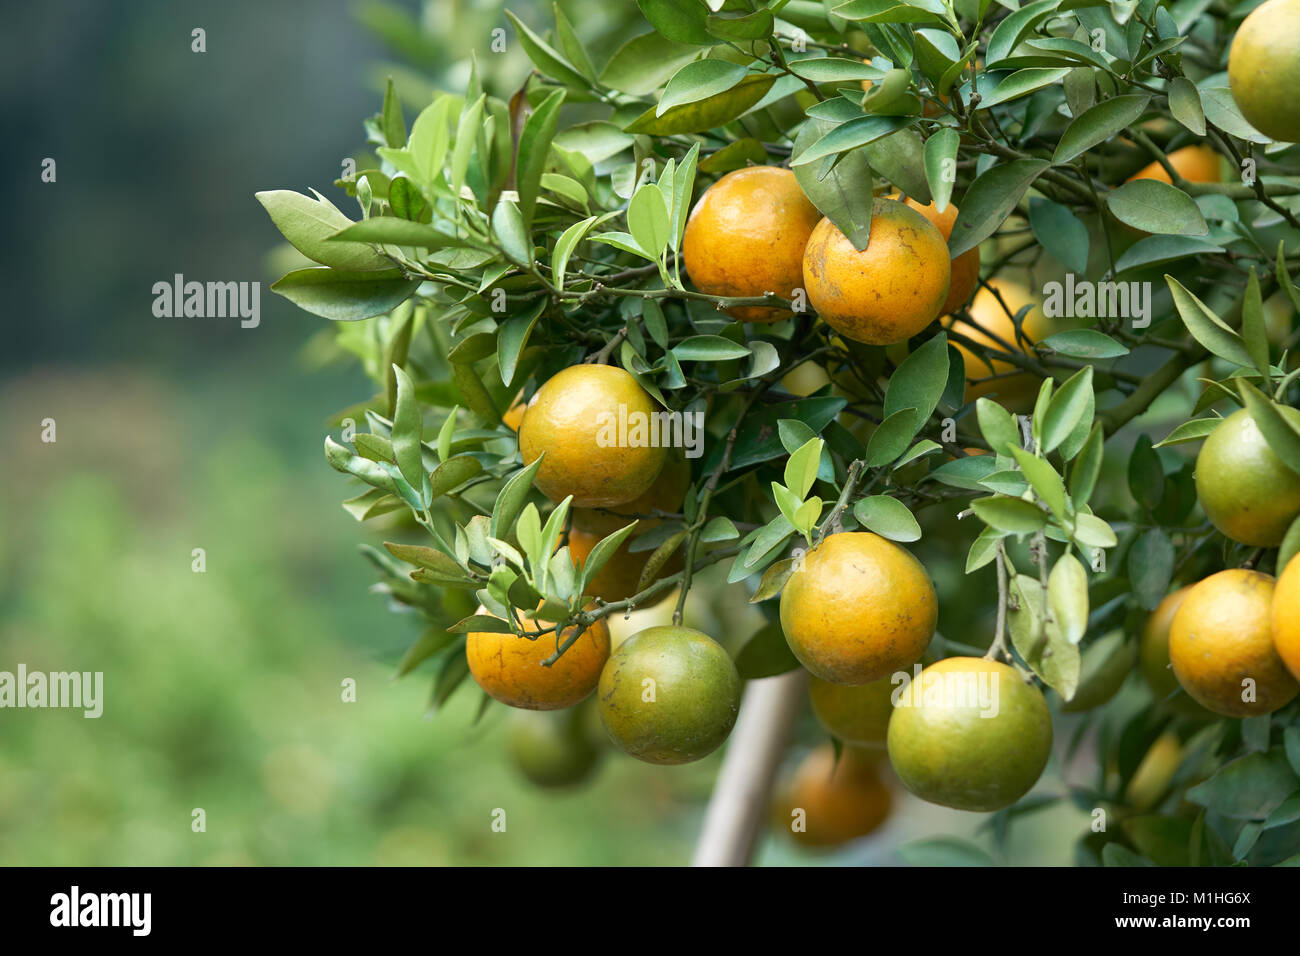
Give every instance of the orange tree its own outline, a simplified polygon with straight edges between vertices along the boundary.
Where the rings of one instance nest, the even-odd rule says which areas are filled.
[[[282,190],[258,194],[277,227],[311,263],[280,278],[274,291],[337,325],[338,345],[361,358],[376,394],[338,415],[325,457],[363,486],[343,507],[359,521],[402,515],[419,539],[364,548],[391,599],[428,619],[400,671],[432,662],[435,706],[472,676],[492,697],[523,708],[558,708],[591,694],[614,742],[655,764],[695,760],[718,747],[733,727],[743,681],[810,669],[824,726],[853,728],[854,763],[876,794],[879,761],[891,760],[904,786],[934,803],[995,813],[993,830],[1054,800],[1070,799],[1091,816],[1078,844],[1081,862],[1272,865],[1300,855],[1300,725],[1297,721],[1296,573],[1280,575],[1300,543],[1300,414],[1295,413],[1300,170],[1294,89],[1300,0],[1256,4],[1074,0],[638,0],[630,39],[592,45],[558,6],[550,23],[509,16],[483,45],[465,85],[404,110],[392,81],[337,201]],[[770,620],[733,658],[683,618],[690,589],[708,572],[747,595]],[[675,596],[672,624],[637,634],[611,655],[604,619]],[[489,89],[477,64],[496,43],[521,46],[534,67],[514,89]],[[858,808],[849,789],[844,820],[810,819],[802,833],[859,835],[875,828],[889,801]],[[947,841],[924,851],[928,862],[979,852]],[[916,542],[935,556],[927,570],[902,547]],[[1060,771],[1028,797],[1054,755]],[[952,697],[954,674],[976,695]]]

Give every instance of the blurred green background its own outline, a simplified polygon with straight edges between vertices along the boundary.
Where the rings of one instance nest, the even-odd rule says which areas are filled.
[[[388,609],[356,547],[383,534],[361,528],[338,506],[351,487],[325,464],[320,449],[327,416],[369,394],[363,375],[343,362],[321,367],[305,344],[323,325],[267,291],[276,232],[252,196],[259,188],[330,189],[342,159],[362,144],[361,119],[378,109],[384,76],[397,77],[409,112],[437,83],[463,83],[471,45],[494,92],[513,90],[529,69],[512,38],[506,55],[487,53],[493,28],[509,28],[498,2],[428,4],[84,2],[57,1],[10,8],[0,50],[6,209],[20,228],[4,232],[5,334],[0,359],[0,669],[103,671],[104,716],[94,721],[73,710],[0,710],[0,864],[679,864],[688,861],[719,756],[685,768],[653,768],[609,753],[591,785],[561,794],[536,790],[508,762],[504,708],[492,707],[476,725],[479,691],[467,684],[433,720],[426,720],[428,674],[391,681],[398,660],[420,623]],[[758,855],[761,863],[894,864],[898,845],[925,835],[972,833],[983,817],[933,808],[898,794],[893,818],[875,836],[831,855],[812,856],[769,834]],[[263,281],[261,327],[241,330],[237,320],[154,318],[151,286],[179,272],[194,280]],[[1064,802],[1028,818],[996,856],[1019,863],[1067,863],[1087,818]],[[716,607],[720,588],[702,582],[688,616],[734,649],[759,623],[734,587],[731,607]],[[561,5],[598,50],[642,29],[631,4],[568,0]],[[550,25],[549,4],[513,0],[510,6],[538,29]],[[819,739],[807,715],[790,764]],[[957,593],[960,574],[935,571],[941,595]],[[206,30],[207,53],[190,52],[193,28]],[[57,182],[39,179],[46,156],[57,161]],[[41,442],[42,420],[56,421],[57,442]],[[195,807],[206,812],[206,833],[190,829]],[[508,815],[504,834],[490,826],[496,808]],[[191,570],[193,549],[205,551],[206,571]],[[1061,792],[1055,764],[1041,788]],[[341,699],[346,679],[356,680],[356,702]]]

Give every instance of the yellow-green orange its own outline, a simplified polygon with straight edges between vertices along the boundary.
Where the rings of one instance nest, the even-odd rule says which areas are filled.
[[[629,502],[646,492],[657,478],[668,457],[665,447],[651,447],[648,429],[658,405],[626,370],[606,365],[576,365],[558,372],[539,389],[529,404],[519,431],[520,452],[526,465],[545,455],[533,484],[554,502],[573,495],[573,508],[611,507]]]
[[[1290,524],[1300,513],[1300,475],[1288,468],[1271,449],[1248,411],[1242,409],[1225,418],[1206,439],[1196,461],[1195,478],[1197,494],[1207,518],[1226,536],[1243,544],[1260,547],[1275,547],[1280,544]],[[1295,427],[1300,427],[1300,410],[1282,406],[1282,412]]]
[[[511,633],[477,632],[468,634],[466,650],[470,673],[482,689],[494,698],[510,706],[530,710],[553,710],[572,706],[588,696],[596,686],[603,667],[609,656],[610,642],[608,627],[603,619],[595,621],[551,666],[542,663],[555,653],[559,645],[554,632],[531,640]],[[561,639],[566,640],[573,635],[575,628],[568,628]]]
[[[1182,747],[1177,735],[1167,731],[1154,741],[1130,779],[1125,791],[1125,801],[1135,809],[1141,811],[1149,810],[1158,805],[1167,792],[1182,759]]]
[[[926,801],[957,809],[987,812],[1013,805],[1035,785],[1050,756],[1053,735],[1049,710],[1041,692],[1006,664],[983,659],[961,657],[944,659],[926,668],[902,697],[891,718],[888,734],[889,759],[905,788]]]
[[[798,766],[785,797],[782,823],[796,841],[808,847],[827,848],[839,846],[869,834],[878,828],[888,816],[892,802],[890,792],[880,777],[876,759],[852,747],[844,747],[837,763],[833,745],[827,742],[809,753]]]
[[[996,352],[1023,353],[1028,348],[1017,335],[1013,316],[1026,306],[1030,306],[1022,321],[1022,331],[1031,343],[1044,335],[1046,323],[1039,301],[1023,286],[1013,282],[995,279],[988,282],[989,288],[980,288],[966,312],[970,320],[954,318],[947,323],[948,328],[975,343]],[[1041,382],[1032,372],[1020,371],[1012,362],[996,357],[987,360],[964,342],[954,340],[954,344],[962,355],[967,383],[964,399],[968,404],[982,397],[992,397],[1013,412],[1027,412],[1032,409]]]
[[[1295,0],[1269,0],[1250,13],[1240,25],[1232,42],[1228,64],[1229,86],[1236,104],[1247,120],[1259,130],[1273,139],[1286,142],[1300,141],[1300,100],[1295,93],[1300,87],[1300,3]]]
[[[1292,675],[1300,681],[1300,561],[1293,557],[1277,580],[1271,610],[1271,623],[1275,649]]]
[[[780,602],[780,617],[785,637],[793,653],[812,674],[831,683],[863,685],[907,668],[919,659],[933,636],[937,622],[937,598],[931,581],[920,561],[899,546],[869,531],[832,534],[805,555],[783,589]]]
[[[1227,717],[1248,717],[1268,714],[1288,704],[1300,691],[1300,686],[1286,668],[1273,643],[1271,617],[1275,583],[1272,576],[1252,570],[1229,569],[1207,577],[1190,589],[1174,616],[1170,632],[1169,653],[1174,674],[1188,694],[1207,709]]]
[[[803,277],[810,304],[825,323],[845,337],[867,344],[884,345],[905,341],[937,319],[950,290],[951,264],[947,245],[939,229],[918,211],[897,200],[878,198],[873,201],[870,236],[866,250],[858,251],[840,229],[824,218],[813,231],[803,255]]]
[[[690,628],[669,625],[648,628],[627,637],[610,657],[599,678],[598,700],[601,719],[613,743],[629,755],[653,764],[680,764],[698,760],[715,750],[728,737],[738,713],[742,681],[728,653],[708,635]]]
[[[1139,645],[1139,667],[1156,700],[1171,711],[1187,716],[1205,718],[1213,716],[1183,690],[1171,668],[1169,654],[1170,631],[1174,616],[1191,587],[1184,587],[1164,597],[1144,623]]]
[[[1063,701],[1061,708],[1063,712],[1084,712],[1103,705],[1114,697],[1132,671],[1137,655],[1137,646],[1135,642],[1125,640],[1125,633],[1121,630],[1108,633],[1090,644],[1083,652],[1081,669],[1075,694],[1069,701]]]
[[[754,166],[727,173],[705,192],[691,211],[683,238],[683,262],[692,281],[702,293],[728,297],[756,297],[772,292],[790,300],[802,283],[802,261],[805,244],[821,216],[801,190],[792,171],[770,166]],[[790,316],[790,311],[764,306],[738,306],[726,311],[739,321],[769,322]]]
[[[599,762],[600,751],[588,736],[583,725],[584,703],[562,711],[544,712],[517,710],[512,712],[508,730],[508,745],[513,765],[531,782],[542,788],[561,788],[576,785],[589,777]]]
[[[892,708],[891,696],[895,687],[888,677],[863,685],[855,686],[831,683],[814,676],[810,679],[809,692],[814,714],[827,731],[845,743],[872,748],[882,748],[885,744],[887,730]]]

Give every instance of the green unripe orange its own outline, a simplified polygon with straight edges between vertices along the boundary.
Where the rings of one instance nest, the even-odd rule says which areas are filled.
[[[1195,476],[1198,498],[1207,517],[1224,535],[1243,544],[1261,547],[1275,547],[1280,544],[1290,524],[1300,513],[1300,475],[1286,466],[1270,448],[1249,412],[1242,409],[1225,418],[1207,438],[1197,458]],[[1300,410],[1282,406],[1281,412],[1295,427],[1300,427]]]

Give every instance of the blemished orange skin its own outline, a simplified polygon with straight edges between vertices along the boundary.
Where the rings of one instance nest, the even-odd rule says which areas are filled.
[[[1271,575],[1244,569],[1229,569],[1210,576],[1193,586],[1176,612],[1170,631],[1169,654],[1174,675],[1190,696],[1207,709],[1227,717],[1250,717],[1273,713],[1300,694],[1300,685],[1286,668],[1274,645],[1271,621],[1275,582]],[[1246,692],[1243,680],[1254,680],[1254,701],[1242,700]]]
[[[968,301],[978,285],[980,265],[980,252],[977,246],[950,260],[951,275],[949,293],[940,309],[941,315],[953,312]],[[935,203],[922,204],[909,197],[905,201],[908,206],[919,212],[938,228],[945,242],[949,241],[959,210],[951,202],[942,212],[938,212]]]
[[[526,466],[546,453],[533,484],[553,502],[572,494],[574,508],[610,507],[627,503],[650,489],[669,456],[665,447],[619,447],[617,429],[622,404],[629,423],[639,420],[649,422],[660,408],[629,372],[615,366],[574,365],[557,373],[541,387],[530,402],[519,432],[520,453]]]
[[[865,836],[876,830],[888,817],[892,802],[890,790],[880,777],[875,759],[850,747],[844,747],[837,763],[832,743],[827,742],[810,752],[797,767],[784,801],[785,810],[781,822],[799,844],[812,848],[832,848]],[[802,810],[803,830],[794,829],[796,809]]]
[[[821,215],[804,194],[791,170],[768,166],[754,166],[727,173],[705,191],[692,210],[683,236],[683,261],[692,283],[705,294],[733,297],[753,297],[772,292],[790,300],[802,283],[803,250]],[[741,306],[724,311],[743,322],[774,322],[793,314],[788,310],[759,306]]]
[[[1017,368],[1009,362],[995,358],[988,362],[964,344],[954,340],[953,344],[962,355],[967,383],[964,401],[970,403],[983,396],[994,397],[1011,412],[1026,412],[1032,409],[1040,384],[1039,378],[1026,371],[1008,375]],[[998,351],[1007,351],[1009,346],[1023,352],[1026,347],[1017,336],[1014,322],[995,294],[981,287],[967,310],[974,327],[967,321],[954,318],[947,322],[947,327],[976,342]],[[1037,300],[1027,289],[1015,283],[994,279],[987,284],[999,292],[1013,314],[1028,304],[1034,304],[1022,322],[1022,329],[1031,342],[1042,336],[1046,322]],[[1003,377],[990,379],[994,373]]]
[[[1275,650],[1295,679],[1300,680],[1300,561],[1293,557],[1277,580],[1271,610],[1271,620]]]
[[[1188,182],[1208,183],[1221,181],[1220,159],[1217,153],[1208,146],[1194,145],[1175,150],[1166,157],[1175,170]],[[1172,184],[1172,180],[1169,174],[1159,162],[1153,161],[1129,178],[1128,182],[1143,179],[1150,179]]]
[[[937,624],[937,597],[932,583],[922,564],[908,552],[872,532],[850,532],[831,535],[803,556],[801,568],[792,574],[781,594],[780,617],[785,637],[794,655],[813,675],[835,684],[864,685],[914,664],[929,645]]]
[[[586,594],[591,597],[598,597],[607,602],[624,600],[636,594],[640,577],[654,549],[637,552],[630,551],[634,535],[622,544],[587,584]],[[571,556],[579,570],[602,536],[575,527],[570,530],[568,541]],[[656,580],[681,570],[683,559],[680,549],[667,561],[656,576]],[[672,588],[666,588],[658,595],[638,607],[653,607],[672,595]]]
[[[468,635],[466,653],[471,675],[482,689],[495,699],[513,707],[531,710],[554,710],[572,706],[587,697],[596,687],[601,671],[610,653],[610,638],[607,623],[602,619],[594,622],[549,668],[541,664],[557,650],[557,639],[554,632],[532,640],[509,633],[475,632]],[[566,641],[574,632],[572,627],[563,633]]]
[[[927,218],[902,202],[878,197],[873,202],[871,233],[867,249],[859,252],[839,229],[825,218],[814,229],[804,253],[803,276],[809,302],[826,324],[844,336],[865,344],[887,345],[905,341],[925,328],[938,317],[950,289],[951,262],[943,235]]]

